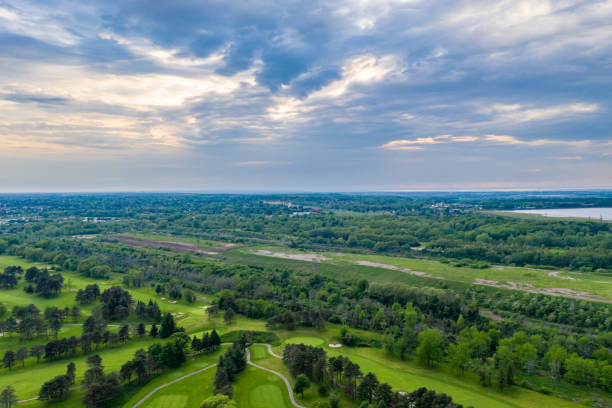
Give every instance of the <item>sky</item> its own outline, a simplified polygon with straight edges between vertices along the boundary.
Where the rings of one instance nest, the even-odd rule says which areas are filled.
[[[0,0],[0,192],[71,191],[368,191],[612,188],[612,0],[597,1],[447,0],[172,1]]]

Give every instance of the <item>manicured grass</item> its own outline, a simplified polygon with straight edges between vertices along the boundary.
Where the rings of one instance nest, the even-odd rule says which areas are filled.
[[[19,365],[11,370],[4,370],[0,375],[0,389],[4,389],[8,385],[12,385],[20,399],[25,399],[33,397],[37,395],[43,383],[58,375],[65,373],[67,364],[72,361],[76,364],[77,384],[83,377],[83,375],[87,368],[86,360],[89,355],[78,355],[73,358],[69,358],[51,362],[42,362],[39,364],[27,365],[23,369]],[[107,373],[118,370],[127,360],[132,358],[135,351],[141,348],[146,348],[155,341],[161,341],[147,337],[147,338],[135,340],[121,347],[103,349],[96,353],[102,357],[102,363]]]
[[[286,339],[283,343],[283,345],[288,344],[302,344],[312,346],[319,346],[323,344],[324,340],[318,337],[293,337]]]
[[[239,374],[233,388],[234,392],[234,398],[240,408],[289,408],[293,407],[290,401],[286,387],[281,378],[273,374],[248,365],[244,372]]]
[[[147,399],[140,407],[147,408],[195,408],[199,407],[204,399],[213,395],[214,387],[215,367],[207,370],[171,385],[160,390]],[[132,398],[122,406],[128,408],[130,408],[154,387],[172,380],[170,377],[175,377],[174,372],[173,375],[164,375],[148,384]]]
[[[380,381],[388,382],[397,391],[410,391],[422,387],[449,394],[457,402],[467,406],[496,408],[517,407],[546,407],[567,408],[580,407],[584,405],[517,387],[501,393],[495,387],[483,387],[479,385],[475,376],[467,374],[463,377],[458,377],[451,374],[442,369],[425,369],[411,362],[403,362],[389,356],[381,350],[366,348],[352,348],[331,349],[327,348],[328,355],[345,355],[360,366],[363,373],[375,372]]]

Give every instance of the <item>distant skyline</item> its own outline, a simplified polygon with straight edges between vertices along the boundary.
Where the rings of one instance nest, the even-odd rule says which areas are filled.
[[[276,1],[0,1],[0,192],[160,191],[279,192],[608,189],[612,188],[612,1],[452,1],[442,0]]]

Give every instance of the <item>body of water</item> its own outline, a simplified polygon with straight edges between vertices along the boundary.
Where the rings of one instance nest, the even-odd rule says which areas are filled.
[[[580,218],[600,219],[607,220],[612,220],[612,208],[606,207],[602,207],[600,208],[574,208],[552,209],[538,209],[516,210],[510,211],[515,213],[534,214],[550,217],[565,218],[569,217]]]

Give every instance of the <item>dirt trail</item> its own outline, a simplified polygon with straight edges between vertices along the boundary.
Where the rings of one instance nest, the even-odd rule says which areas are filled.
[[[241,247],[241,245],[228,243],[219,243],[220,247],[207,247],[205,248],[192,244],[180,242],[164,241],[118,235],[111,235],[110,238],[118,240],[121,244],[136,247],[146,247],[157,248],[161,247],[169,249],[173,251],[182,252],[188,252],[207,255],[214,255],[222,252]]]

